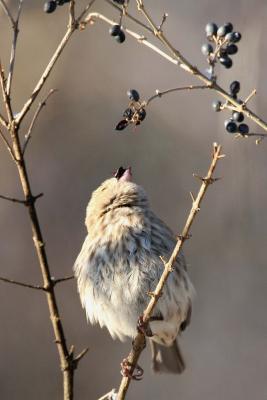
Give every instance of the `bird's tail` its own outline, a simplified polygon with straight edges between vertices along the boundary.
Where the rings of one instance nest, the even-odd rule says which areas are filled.
[[[181,374],[185,369],[185,363],[177,342],[178,341],[174,341],[172,345],[168,347],[155,342],[152,340],[150,340],[151,345],[152,357],[152,367],[154,372],[159,373],[174,373]]]

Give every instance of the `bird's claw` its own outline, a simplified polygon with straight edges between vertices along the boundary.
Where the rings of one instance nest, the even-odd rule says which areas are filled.
[[[143,334],[148,337],[152,337],[153,335],[152,331],[149,325],[149,322],[145,322],[143,319],[143,316],[140,316],[137,323],[137,330],[138,332]]]
[[[138,381],[142,379],[143,378],[144,370],[137,364],[133,369],[133,365],[129,362],[127,358],[121,362],[121,374],[124,378],[125,377]]]

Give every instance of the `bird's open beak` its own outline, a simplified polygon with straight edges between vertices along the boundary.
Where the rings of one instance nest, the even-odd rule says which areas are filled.
[[[115,179],[116,177],[118,181],[131,181],[132,179],[132,173],[130,165],[129,167],[125,169],[124,167],[120,167],[116,172],[114,175]]]

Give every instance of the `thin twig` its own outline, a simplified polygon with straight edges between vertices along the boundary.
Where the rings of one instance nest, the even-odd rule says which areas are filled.
[[[177,243],[172,254],[166,263],[163,259],[164,269],[162,275],[152,296],[143,314],[143,319],[144,323],[149,323],[150,318],[162,293],[164,285],[173,269],[174,264],[180,252],[185,241],[189,236],[189,232],[197,213],[200,209],[200,205],[210,184],[214,182],[213,174],[218,161],[223,156],[221,153],[221,147],[214,143],[211,163],[207,175],[202,179],[202,183],[196,199],[192,203],[191,209],[181,235],[179,235]],[[140,355],[144,348],[145,342],[145,337],[143,333],[139,332],[134,339],[131,350],[127,358],[130,366],[131,364],[131,369],[130,373],[133,373],[138,361]],[[130,377],[123,377],[120,386],[116,400],[124,400],[131,381]]]
[[[23,3],[24,0],[19,0],[17,16],[16,19],[12,25],[13,31],[13,40],[11,50],[10,58],[9,71],[6,87],[7,95],[10,96],[11,91],[11,87],[14,69],[16,52],[17,41],[19,32],[19,21]]]
[[[116,398],[116,391],[117,390],[113,389],[112,390],[104,395],[100,398],[97,400],[113,400],[113,399],[115,400]]]
[[[8,120],[9,124],[11,123],[13,119],[13,115],[10,100],[10,98],[7,92],[6,85],[6,79],[2,64],[0,60],[0,79],[2,91],[2,94],[8,117]]]
[[[26,201],[24,200],[22,200],[14,198],[8,197],[9,196],[0,195],[0,199],[6,200],[14,203],[17,203],[25,205]]]
[[[8,141],[3,132],[0,129],[0,135],[8,150],[14,162],[15,160],[16,162],[15,156],[11,147],[11,146]]]
[[[74,277],[72,274],[71,276],[63,277],[64,278],[53,279],[53,281],[54,285],[55,285],[59,283],[74,279]]]
[[[15,21],[9,9],[4,0],[0,0],[0,4],[2,7],[4,11],[8,17],[12,26],[12,28],[15,24]]]
[[[12,284],[28,288],[40,290],[46,291],[45,287],[40,285],[34,285],[17,281],[10,279],[2,277],[0,277],[0,281],[1,281]]]
[[[25,141],[22,149],[22,153],[24,154],[31,138],[32,131],[35,124],[37,118],[42,109],[46,104],[47,101],[51,95],[57,91],[57,89],[51,89],[44,99],[40,102],[38,106],[31,122],[27,133],[25,136]]]
[[[160,98],[170,93],[178,91],[184,91],[189,90],[187,91],[202,89],[210,89],[210,86],[206,85],[190,85],[188,86],[173,88],[163,91],[156,90],[156,94],[152,96],[146,101],[146,105],[148,105],[154,100],[157,98]]]

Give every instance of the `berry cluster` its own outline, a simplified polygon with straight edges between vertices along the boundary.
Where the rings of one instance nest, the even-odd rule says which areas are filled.
[[[57,7],[57,6],[61,6],[65,4],[70,2],[70,0],[51,0],[46,2],[45,1],[44,8],[44,12],[49,13],[51,13],[55,11]]]
[[[242,35],[238,32],[233,31],[233,24],[229,22],[219,27],[214,23],[208,23],[205,28],[206,34],[208,41],[213,43],[214,45],[207,43],[203,44],[201,48],[202,53],[206,56],[209,64],[213,66],[218,61],[227,69],[232,67],[233,63],[231,56],[238,52],[238,48],[236,44],[240,41]]]
[[[247,135],[249,132],[249,128],[247,124],[243,123],[244,119],[244,115],[241,111],[232,110],[232,116],[224,122],[225,128],[227,132],[232,134],[234,133],[238,133],[242,135],[243,136]],[[239,93],[240,89],[240,82],[238,81],[233,81],[230,85],[230,95],[235,99],[237,99],[237,94]],[[220,101],[214,101],[212,104],[214,111],[218,112],[225,108],[229,105],[227,101],[224,106]]]
[[[125,34],[120,25],[118,24],[114,24],[109,30],[109,34],[114,37],[117,42],[119,43],[123,43],[125,40]]]
[[[128,96],[131,101],[128,107],[124,112],[123,115],[124,119],[123,119],[117,124],[115,129],[120,131],[124,129],[130,124],[134,124],[135,126],[140,125],[140,123],[144,120],[146,116],[146,112],[144,106],[140,101],[140,97],[138,91],[134,89],[131,89],[126,92]]]

